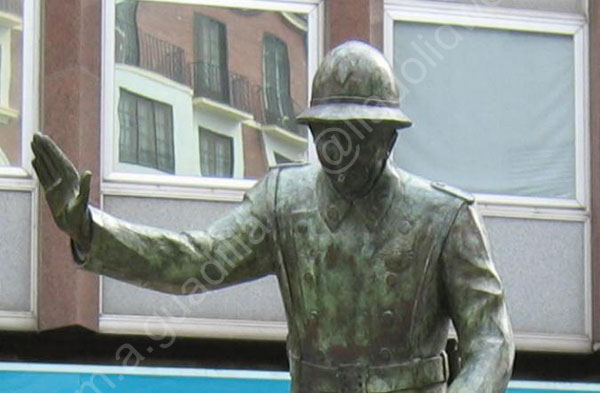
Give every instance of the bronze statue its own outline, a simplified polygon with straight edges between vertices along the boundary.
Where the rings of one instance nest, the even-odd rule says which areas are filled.
[[[297,164],[275,167],[249,191],[240,206],[204,231],[176,233],[135,225],[115,218],[88,205],[90,172],[80,178],[74,167],[50,139],[37,134],[32,144],[35,168],[58,226],[71,237],[74,256],[82,268],[141,286],[176,294],[187,294],[215,289],[273,274],[277,276],[284,301],[289,328],[288,343],[293,393],[372,393],[411,392],[492,393],[505,391],[510,375],[515,350],[501,282],[493,266],[485,233],[471,196],[443,184],[430,182],[393,167],[388,159],[399,129],[410,126],[411,122],[399,109],[399,91],[391,68],[380,52],[361,42],[351,41],[336,48],[324,59],[315,76],[311,105],[297,120],[311,127],[321,165]],[[462,369],[448,388],[448,365],[444,350],[451,320],[458,335]]]

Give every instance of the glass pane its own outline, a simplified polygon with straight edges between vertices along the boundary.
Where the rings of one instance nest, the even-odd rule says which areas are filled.
[[[0,166],[22,166],[21,147],[22,143],[21,130],[22,70],[23,39],[22,0],[0,0]]]
[[[256,179],[265,174],[269,167],[277,164],[276,155],[295,161],[306,161],[307,129],[296,125],[295,118],[308,104],[307,18],[305,14],[211,6],[186,3],[124,0],[116,4],[115,39],[115,96],[117,100],[115,122],[115,144],[114,169],[119,172],[148,173]],[[135,96],[135,106],[127,102],[124,91]],[[202,139],[200,129],[210,130],[213,136]],[[298,143],[299,136],[305,143]]]
[[[200,144],[201,166],[201,173],[205,176],[231,178],[233,174],[234,163],[233,150],[233,138],[206,129],[200,128]]]
[[[158,169],[172,173],[174,169],[173,140],[172,115],[172,108],[167,105],[159,103],[155,103],[156,140]]]
[[[120,132],[119,153],[119,158],[121,162],[136,163],[137,161],[137,106],[135,96],[122,89],[121,92],[118,107],[119,122],[121,133]]]
[[[414,127],[401,132],[393,157],[400,167],[430,179],[443,181],[472,192],[508,195],[573,199],[575,195],[574,45],[572,36],[429,24],[396,22],[394,36],[395,70],[403,91],[403,109],[414,122]]]

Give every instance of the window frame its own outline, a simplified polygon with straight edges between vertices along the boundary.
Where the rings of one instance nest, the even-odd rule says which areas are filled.
[[[193,64],[203,63],[206,68],[202,71],[203,75],[199,77],[197,67],[194,68],[193,77],[193,87],[194,89],[199,85],[203,87],[210,86],[210,77],[206,77],[211,73],[210,67],[218,67],[218,73],[220,85],[218,91],[211,91],[216,95],[206,97],[228,105],[231,101],[229,79],[226,77],[229,72],[228,49],[227,26],[219,20],[211,17],[200,12],[194,12],[194,26],[193,28],[194,34],[193,38],[194,54]],[[212,37],[205,38],[199,34],[201,30],[207,28],[210,30],[210,36],[216,32],[219,49],[217,59],[212,58],[199,60],[202,55],[199,49],[200,45],[204,48],[212,46]],[[212,48],[208,50],[212,52]],[[213,57],[212,53],[209,57]]]
[[[429,23],[439,25],[450,25],[555,34],[573,37],[574,57],[575,133],[575,199],[567,199],[502,195],[479,193],[474,195],[478,202],[487,205],[494,205],[573,210],[574,215],[587,214],[590,204],[589,110],[588,41],[588,27],[584,16],[573,14],[483,6],[478,4],[442,4],[438,2],[423,0],[386,0],[384,19],[384,54],[393,65],[394,55],[394,22]]]
[[[171,158],[173,161],[173,171],[174,169],[174,164],[173,123],[173,112],[172,105],[155,100],[138,94],[121,87],[119,94],[119,101],[117,105],[120,107],[121,101],[125,96],[128,96],[134,100],[136,109],[135,111],[136,125],[135,129],[136,135],[136,150],[135,148],[136,161],[121,161],[121,142],[119,138],[119,162],[122,163],[140,166],[163,172],[168,173],[167,169],[161,167],[159,163],[160,159],[159,156],[160,156],[157,145],[158,137],[158,132],[156,116],[157,108],[162,107],[166,109],[169,113],[171,140]],[[140,123],[139,104],[144,101],[147,102],[151,106],[152,112],[152,127],[154,135],[154,153],[156,166],[150,166],[141,162],[140,155]],[[120,138],[123,134],[122,131],[123,129],[120,124],[121,133]],[[120,112],[118,115],[120,122]]]
[[[233,176],[235,172],[235,156],[234,152],[236,139],[232,136],[225,134],[200,126],[198,127],[199,137],[200,163],[199,161],[200,171],[202,174],[205,170],[202,165],[202,156],[203,154],[202,149],[203,137],[209,136],[207,137],[213,140],[213,143],[220,139],[223,141],[227,141],[229,150],[230,160],[229,166],[231,167],[231,176]],[[210,157],[217,161],[217,153],[215,149],[214,153],[214,157]],[[208,177],[213,177],[228,178],[225,176],[216,176],[205,176]],[[216,161],[214,166],[216,167]]]
[[[102,182],[101,187],[103,194],[156,196],[156,189],[161,188],[160,195],[164,197],[186,198],[190,196],[190,187],[196,191],[196,199],[218,201],[241,201],[245,192],[257,182],[252,179],[231,179],[190,176],[129,173],[120,171],[114,165],[114,131],[117,114],[115,110],[115,39],[114,34],[117,0],[103,0],[102,69],[101,130],[101,151]],[[324,0],[232,0],[225,3],[219,0],[144,0],[148,2],[174,3],[267,11],[305,13],[308,17],[308,31],[307,35],[308,49],[307,96],[310,96],[311,83],[324,49],[323,37]],[[313,156],[308,148],[307,159]],[[312,142],[309,135],[309,147]]]
[[[21,123],[21,145],[20,154],[21,164],[17,166],[0,166],[0,190],[5,183],[10,190],[10,183],[20,180],[31,189],[34,187],[33,172],[31,161],[33,157],[29,144],[35,132],[39,131],[39,83],[40,61],[40,35],[41,13],[39,0],[23,1],[23,12],[20,25],[16,25],[10,29],[22,30],[22,46],[23,50],[22,59],[22,77],[20,82],[22,87],[21,106],[19,113],[9,108],[8,93],[3,93],[0,102],[0,109],[8,115],[13,116],[13,112],[18,117],[20,111]],[[2,65],[6,65],[11,61],[12,55],[3,54]],[[1,75],[4,86],[8,81],[6,75]],[[1,40],[3,46],[7,40]],[[6,67],[1,67],[10,69],[10,65]]]
[[[263,94],[268,125],[273,125],[281,127],[285,129],[280,123],[287,114],[290,109],[293,111],[293,106],[290,89],[291,69],[290,71],[289,51],[286,43],[273,33],[264,33],[262,43],[262,64]],[[276,58],[272,66],[273,75],[269,75],[268,71],[270,67],[267,60],[269,51],[272,51]],[[282,69],[277,57],[283,54],[285,51],[285,62],[287,69]],[[269,91],[271,85],[276,85],[276,90],[273,96]],[[274,116],[280,121],[270,122],[268,118]],[[283,81],[282,71],[287,74],[285,78],[287,82],[287,87]],[[287,90],[285,95],[282,94],[281,87],[283,87]],[[275,102],[272,101],[274,96]]]
[[[31,237],[30,242],[30,262],[29,293],[30,299],[28,311],[14,311],[0,310],[0,328],[10,330],[35,331],[38,327],[38,241],[39,235],[38,226],[40,189],[39,184],[33,174],[31,163],[33,156],[30,146],[30,142],[35,132],[39,132],[39,114],[40,102],[39,84],[41,40],[41,5],[40,0],[23,1],[23,13],[21,17],[21,27],[23,35],[22,74],[21,84],[22,88],[21,103],[21,166],[0,167],[0,193],[5,191],[20,192],[31,199],[30,211],[31,219],[29,225]]]

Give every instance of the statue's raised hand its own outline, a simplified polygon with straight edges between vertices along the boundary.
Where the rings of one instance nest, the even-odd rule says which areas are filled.
[[[68,234],[82,250],[88,250],[91,240],[91,220],[89,214],[88,203],[90,188],[91,173],[87,171],[80,177],[73,164],[51,139],[43,135],[35,134],[31,146],[35,156],[32,162],[33,167],[45,192],[45,196],[55,221],[59,228]]]

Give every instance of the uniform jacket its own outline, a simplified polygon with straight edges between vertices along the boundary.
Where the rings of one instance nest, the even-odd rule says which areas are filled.
[[[288,346],[291,368],[293,393],[368,393],[411,392],[491,393],[505,391],[510,376],[514,351],[511,328],[506,309],[502,286],[491,259],[485,231],[468,195],[387,166],[373,188],[365,197],[350,201],[337,194],[321,168],[313,165],[293,165],[274,169],[250,191],[235,210],[210,226],[206,231],[175,233],[127,223],[92,208],[93,226],[91,251],[79,259],[83,268],[135,284],[175,294],[191,294],[219,288],[273,274],[277,276],[288,320]],[[448,389],[446,383],[448,372],[443,352],[451,322],[457,332],[462,363],[461,372]]]

